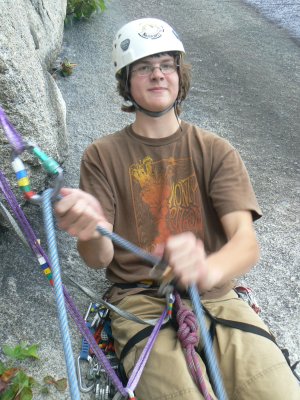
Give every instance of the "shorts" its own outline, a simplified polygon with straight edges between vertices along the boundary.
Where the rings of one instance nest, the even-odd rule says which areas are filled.
[[[300,400],[300,386],[291,371],[280,349],[270,340],[262,336],[217,324],[213,345],[222,376],[228,400]],[[184,353],[174,328],[170,326],[160,331],[136,389],[135,394],[139,400],[194,400],[203,398],[188,369]],[[267,327],[260,318],[247,303],[240,299],[232,289],[228,294],[218,299],[202,301],[205,308],[214,316],[225,319],[248,323],[268,331]],[[165,299],[152,297],[142,294],[128,296],[120,301],[117,306],[144,319],[152,319],[159,318],[165,307]],[[115,341],[115,347],[118,357],[128,340],[145,326],[125,319],[111,311],[112,330]],[[144,339],[133,347],[122,362],[127,375],[130,375],[148,339]],[[216,399],[209,381],[204,362],[198,355],[205,382],[212,399]],[[191,307],[190,300],[183,300],[185,304]],[[198,347],[199,353],[202,349],[201,340]],[[207,318],[207,328],[211,323]]]

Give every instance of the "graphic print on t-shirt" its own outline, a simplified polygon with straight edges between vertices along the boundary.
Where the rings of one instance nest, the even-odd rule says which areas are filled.
[[[197,237],[203,238],[203,232],[202,209],[199,188],[192,162],[190,158],[182,159],[177,159],[171,158],[155,161],[149,155],[137,163],[130,166],[129,171],[131,185],[133,204],[136,221],[136,227],[140,246],[151,251],[156,244],[165,242],[170,235],[187,231],[191,231],[195,233]]]

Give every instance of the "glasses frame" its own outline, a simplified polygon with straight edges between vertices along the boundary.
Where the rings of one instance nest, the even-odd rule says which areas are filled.
[[[142,76],[140,77],[148,76],[152,75],[156,68],[157,69],[158,68],[164,76],[165,75],[169,75],[173,73],[178,69],[180,65],[174,62],[172,66],[174,67],[174,70],[173,70],[169,72],[164,72],[161,68],[165,65],[171,66],[171,63],[166,62],[162,62],[159,66],[150,64],[146,64],[142,66],[131,70],[131,73],[133,73],[137,76]],[[141,73],[141,69],[145,67],[150,69],[149,70],[149,71],[145,73]]]

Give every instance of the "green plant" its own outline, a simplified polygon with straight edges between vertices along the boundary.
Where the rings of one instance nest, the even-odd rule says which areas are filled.
[[[88,18],[95,12],[99,10],[103,13],[106,9],[106,6],[105,1],[107,4],[108,0],[69,0],[67,1],[66,22],[73,18],[79,20],[83,18]]]
[[[73,72],[73,70],[76,66],[78,64],[76,64],[69,62],[69,60],[65,58],[61,63],[60,66],[60,72],[62,76],[67,77],[65,76],[70,76]]]
[[[4,364],[0,363],[0,392],[1,400],[11,400],[15,399],[24,400],[30,400],[33,398],[33,394],[32,390],[36,383],[34,379],[26,374],[25,372],[18,368],[7,368]]]
[[[3,345],[2,349],[4,354],[10,358],[12,359],[19,360],[23,360],[28,358],[32,358],[39,359],[37,352],[38,346],[37,344],[32,345],[28,347],[28,344],[24,342],[19,343],[21,344],[14,346],[16,347],[11,347],[7,345]]]
[[[66,77],[70,76],[73,72],[74,68],[78,65],[76,64],[71,62],[66,58],[63,59],[63,60],[58,63],[60,64],[56,64],[56,66],[52,68],[51,76],[52,75],[55,79],[56,77],[56,73],[59,73],[61,76]]]
[[[5,364],[0,361],[0,400],[33,400],[33,388],[38,388],[39,392],[45,395],[50,394],[49,385],[54,386],[58,391],[63,392],[67,386],[67,382],[65,378],[57,380],[50,376],[46,376],[43,380],[43,384],[39,384],[34,378],[30,376],[21,368],[19,366],[11,365],[12,361],[31,359],[39,360],[39,357],[37,353],[38,345],[35,344],[30,346],[26,342],[22,342],[18,345],[12,347],[5,345],[2,348],[3,353],[7,356],[10,361],[10,364]]]

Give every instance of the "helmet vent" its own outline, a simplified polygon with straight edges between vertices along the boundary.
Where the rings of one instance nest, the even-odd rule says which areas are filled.
[[[120,45],[121,49],[124,51],[126,51],[129,47],[130,43],[130,39],[126,39],[122,41]]]

